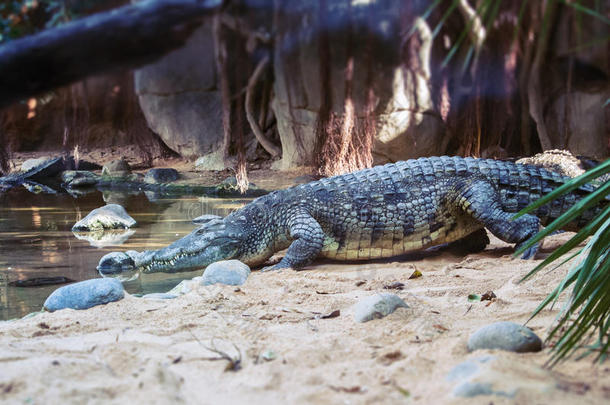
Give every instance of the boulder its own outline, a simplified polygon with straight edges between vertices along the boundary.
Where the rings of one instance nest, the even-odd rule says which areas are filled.
[[[127,161],[123,159],[118,159],[110,162],[104,165],[102,169],[102,176],[119,177],[126,177],[131,174],[131,169]]]
[[[47,299],[44,304],[44,309],[52,312],[57,310],[69,308],[72,309],[87,309],[96,306],[119,300],[124,297],[124,289],[122,283],[116,279],[104,278],[99,279],[93,279],[80,282],[62,287],[54,291]]]
[[[493,323],[482,327],[470,336],[467,345],[469,351],[481,349],[497,349],[521,353],[526,352],[536,352],[542,350],[542,341],[535,333],[528,328],[516,323],[506,321]]]
[[[216,68],[214,39],[211,19],[207,19],[190,37],[185,46],[168,54],[158,61],[135,71],[134,75],[135,87],[143,113],[151,130],[158,134],[166,145],[184,157],[191,158],[210,155],[223,150],[222,103]],[[221,160],[217,166],[207,168],[222,170],[224,166]]]
[[[390,293],[381,293],[360,299],[353,307],[353,313],[354,319],[358,322],[366,322],[375,319],[380,319],[394,312],[398,308],[408,308],[408,306],[401,298],[394,294]]]
[[[237,260],[226,260],[224,261],[218,261],[207,266],[203,274],[201,282],[202,285],[209,285],[219,283],[229,285],[240,285],[244,284],[250,274],[250,268],[245,264]]]
[[[137,222],[131,217],[130,217],[122,206],[117,204],[108,204],[108,205],[95,209],[89,213],[86,217],[79,221],[72,227],[72,231],[92,231],[108,229],[132,228]]]
[[[147,171],[144,177],[144,182],[153,184],[162,183],[167,183],[172,182],[178,179],[179,175],[178,171],[172,168],[154,168]]]

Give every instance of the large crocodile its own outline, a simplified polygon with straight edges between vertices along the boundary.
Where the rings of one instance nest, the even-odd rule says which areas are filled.
[[[364,260],[389,257],[465,238],[473,234],[480,237],[485,228],[503,241],[520,245],[537,233],[541,225],[546,225],[593,190],[593,186],[581,187],[548,205],[539,208],[534,214],[513,219],[514,213],[570,179],[539,167],[495,160],[443,156],[409,160],[327,178],[271,193],[255,200],[224,218],[212,218],[190,234],[166,247],[155,251],[112,253],[103,257],[98,268],[103,275],[116,275],[125,271],[160,272],[188,271],[205,267],[213,262],[226,259],[237,259],[252,266],[262,265],[276,252],[288,248],[284,257],[273,268],[302,268],[318,256],[338,260]],[[598,207],[586,212],[569,226],[568,230],[578,229],[599,211]]]

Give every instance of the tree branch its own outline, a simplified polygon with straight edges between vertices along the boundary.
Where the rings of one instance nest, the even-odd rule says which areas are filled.
[[[9,42],[0,47],[0,108],[20,100],[79,80],[88,76],[119,68],[135,68],[155,61],[168,52],[181,46],[185,43],[194,29],[201,24],[203,16],[210,14],[221,7],[223,0],[148,0],[86,17],[56,28],[43,31],[37,34]]]
[[[247,119],[256,138],[261,145],[271,156],[276,157],[281,154],[281,149],[267,138],[259,126],[253,112],[253,99],[252,94],[259,78],[269,62],[269,57],[265,56],[256,67],[254,72],[250,78],[247,86],[245,107]]]

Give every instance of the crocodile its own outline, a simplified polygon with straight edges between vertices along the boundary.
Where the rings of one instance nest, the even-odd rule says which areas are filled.
[[[300,270],[318,257],[339,260],[366,260],[391,257],[459,240],[486,238],[485,228],[502,241],[521,245],[538,232],[541,226],[549,223],[594,190],[595,186],[585,185],[529,214],[514,219],[514,213],[571,179],[540,167],[496,160],[441,156],[407,160],[327,178],[273,192],[256,199],[225,217],[206,216],[202,225],[191,233],[162,249],[142,252],[112,252],[100,260],[98,271],[105,276],[119,276],[123,274],[191,271],[221,260],[236,259],[254,267],[263,265],[273,254],[287,248],[282,260],[267,269],[295,268]],[[566,230],[577,230],[591,219],[608,202],[607,198],[596,207],[590,209],[567,226]]]

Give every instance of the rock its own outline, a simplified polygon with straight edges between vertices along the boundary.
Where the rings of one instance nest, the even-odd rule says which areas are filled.
[[[54,291],[47,299],[44,304],[44,309],[52,312],[58,310],[67,308],[76,309],[85,309],[119,300],[124,297],[124,289],[122,284],[119,280],[106,278],[88,280],[62,287]]]
[[[201,283],[201,277],[196,277],[191,280],[183,280],[177,285],[166,293],[173,295],[183,295],[188,293],[192,291],[195,287]]]
[[[106,229],[110,229],[129,228],[135,225],[136,221],[131,217],[130,217],[122,206],[117,204],[108,204],[108,205],[95,209],[89,213],[86,217],[79,221],[72,227],[72,231],[92,231]]]
[[[394,312],[398,308],[408,308],[408,306],[401,298],[394,294],[390,293],[380,293],[378,294],[363,298],[356,303],[353,308],[353,313],[354,319],[358,322],[366,322],[375,319],[380,319]]]
[[[60,156],[55,158],[47,159],[43,161],[37,165],[31,168],[25,173],[15,173],[14,175],[23,179],[22,181],[29,180],[39,182],[43,182],[48,179],[54,177],[64,170],[64,161]],[[12,177],[10,175],[6,177]]]
[[[104,165],[102,169],[102,176],[119,177],[126,177],[131,174],[131,169],[129,165],[126,160],[122,159],[118,159],[110,162]]]
[[[513,322],[498,322],[484,326],[471,335],[468,341],[467,346],[469,351],[481,349],[497,349],[522,353],[525,352],[536,352],[542,350],[542,342],[540,338],[528,328]]]
[[[150,293],[142,296],[142,298],[147,299],[155,299],[160,300],[173,299],[177,298],[178,295],[167,293]]]
[[[225,167],[224,159],[221,153],[217,152],[213,152],[215,153],[210,153],[203,156],[198,157],[194,164],[195,170],[200,171],[207,171],[211,170],[218,171],[223,170]]]
[[[153,184],[160,183],[167,183],[172,182],[178,179],[179,173],[175,169],[171,168],[155,168],[148,170],[144,178],[144,182]]]
[[[99,176],[91,172],[83,170],[69,170],[62,173],[61,177],[64,187],[74,188],[92,186],[96,184],[100,180]]]
[[[28,159],[23,162],[21,166],[21,172],[26,172],[32,169],[53,159],[53,158],[49,156],[44,157]]]
[[[201,283],[203,285],[209,285],[219,283],[229,285],[240,285],[244,284],[250,274],[250,268],[245,264],[237,260],[226,260],[224,261],[219,261],[211,264],[205,269]]]
[[[215,49],[211,19],[204,18],[204,23],[190,37],[184,47],[167,54],[157,62],[149,64],[134,72],[135,90],[138,95],[140,106],[150,129],[156,133],[168,147],[187,158],[212,155],[215,164],[207,170],[224,170],[222,157],[223,143],[222,110],[222,100],[214,55],[210,50]]]
[[[445,380],[455,384],[452,391],[452,396],[470,398],[482,395],[509,398],[513,398],[522,393],[530,399],[533,395],[550,395],[552,390],[557,391],[557,384],[549,372],[533,364],[525,363],[519,360],[500,358],[488,355],[469,359],[455,366],[447,375]]]

